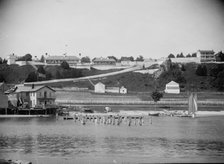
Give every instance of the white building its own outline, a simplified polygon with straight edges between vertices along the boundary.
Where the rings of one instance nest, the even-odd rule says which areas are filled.
[[[197,53],[197,57],[200,57],[200,61],[203,62],[214,62],[216,60],[215,57],[215,52],[212,50],[198,50]]]
[[[56,97],[55,94],[55,90],[47,86],[35,86],[33,85],[31,86],[17,85],[13,91],[9,93],[12,96],[21,101],[22,104],[33,108],[43,107],[45,108],[50,107],[55,105],[55,101]]]
[[[64,55],[66,56],[47,56],[45,60],[47,64],[54,65],[59,65],[64,61],[66,61],[69,65],[70,66],[76,66],[80,61],[80,59],[78,57],[74,56],[68,56]]]
[[[123,94],[127,94],[127,87],[126,89],[123,85],[120,89],[120,93]]]
[[[94,85],[94,89],[95,93],[105,93],[105,85],[103,83],[99,82],[98,83]]]
[[[13,54],[15,53],[11,54],[7,57],[7,63],[8,65],[15,64],[16,64],[16,61],[18,58],[19,57]]]
[[[165,93],[169,93],[178,94],[180,93],[180,89],[179,84],[173,81],[169,82],[167,85],[166,83]]]

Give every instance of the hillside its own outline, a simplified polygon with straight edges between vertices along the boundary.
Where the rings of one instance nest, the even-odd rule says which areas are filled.
[[[63,82],[51,84],[51,86],[56,87],[74,87],[87,88],[93,90],[93,86],[91,83],[95,84],[100,81],[104,83],[107,86],[125,86],[129,92],[150,92],[156,89],[163,91],[165,89],[165,85],[172,80],[180,83],[181,91],[188,91],[191,89],[195,89],[198,91],[221,91],[224,87],[224,74],[223,76],[224,65],[212,64],[203,64],[206,68],[206,75],[200,75],[196,74],[199,64],[192,63],[184,64],[184,65],[172,63],[166,70],[161,73],[159,77],[155,79],[153,75],[147,74],[143,74],[135,72],[130,72],[112,76],[96,79],[90,80],[92,81],[84,80],[80,82]],[[64,69],[59,66],[45,66],[42,71],[46,76],[46,79],[54,79],[69,78],[82,77],[94,75],[111,72],[118,71],[116,70],[103,70],[90,69],[92,70],[84,69]],[[19,83],[25,81],[30,73],[35,71],[32,66],[26,65],[27,66],[10,65],[0,64],[0,77],[7,83]],[[162,69],[164,66],[161,66]]]

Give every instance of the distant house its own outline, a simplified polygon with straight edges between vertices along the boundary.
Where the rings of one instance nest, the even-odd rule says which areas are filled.
[[[180,89],[179,84],[173,81],[169,82],[167,85],[166,83],[165,93],[169,93],[178,94],[180,93]]]
[[[47,64],[58,65],[59,65],[64,61],[65,61],[71,66],[76,66],[77,64],[78,62],[79,64],[80,59],[78,57],[74,56],[68,56],[64,55],[66,56],[50,56],[46,57],[46,58],[45,60]]]
[[[213,62],[217,59],[215,59],[215,54],[214,56],[215,52],[212,50],[198,50],[197,52],[197,56],[200,57],[200,61],[203,62]]]
[[[55,94],[55,90],[48,86],[37,86],[31,85],[33,86],[16,85],[15,88],[8,93],[10,98],[15,100],[16,99],[18,100],[20,104],[26,107],[30,107],[34,108],[43,107],[45,108],[50,107],[55,105],[55,98],[56,98]]]
[[[103,83],[99,82],[98,83],[94,85],[94,89],[95,93],[105,93],[105,85]]]
[[[116,61],[115,60],[111,58],[112,59],[106,58],[101,57],[99,58],[95,58],[92,60],[93,64],[98,65],[116,65]]]
[[[132,62],[129,57],[121,57],[121,65],[126,66],[128,66],[132,64]]]
[[[18,56],[17,56],[13,54],[15,53],[11,54],[7,57],[7,63],[8,65],[15,64],[17,59],[18,59]]]
[[[123,85],[120,89],[120,93],[123,94],[127,94],[127,87],[126,89]]]
[[[215,58],[216,62],[223,62],[224,53],[221,51],[215,54]]]

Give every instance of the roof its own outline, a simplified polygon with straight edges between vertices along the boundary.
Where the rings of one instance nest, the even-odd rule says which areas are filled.
[[[34,86],[34,88],[32,88],[32,86],[17,85],[15,86],[16,88],[14,91],[14,93],[27,92],[36,92],[41,89],[45,87],[46,87],[55,92],[55,90],[48,86],[40,85],[42,86]]]
[[[105,85],[101,82],[96,83],[98,84],[94,84],[97,85]]]
[[[113,59],[105,58],[100,57],[102,58],[96,58],[92,60],[95,62],[103,62],[101,61],[106,62],[117,62]]]
[[[212,50],[200,50],[198,51],[202,54],[213,54],[216,53]]]
[[[50,56],[45,59],[47,60],[79,60],[79,58],[75,56]]]
[[[121,57],[121,61],[131,61],[129,57]]]
[[[166,84],[167,85],[180,85],[174,81],[172,81]]]
[[[216,53],[215,56],[219,56],[223,54],[221,50],[220,52]]]

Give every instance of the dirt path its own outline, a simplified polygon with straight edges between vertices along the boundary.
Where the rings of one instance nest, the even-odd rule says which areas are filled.
[[[31,84],[40,85],[44,85],[52,83],[64,82],[68,82],[71,81],[76,82],[84,80],[99,78],[110,76],[121,74],[128,72],[132,72],[137,70],[142,69],[142,66],[136,66],[129,68],[119,71],[108,73],[96,75],[83,77],[77,78],[61,79],[50,80],[44,81],[32,82],[26,83],[24,84],[28,84],[33,85]]]

